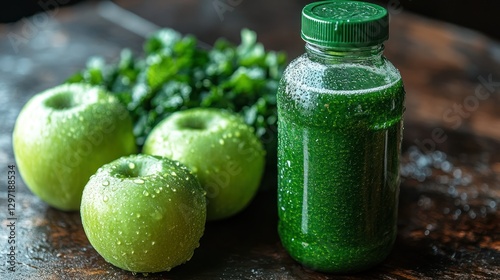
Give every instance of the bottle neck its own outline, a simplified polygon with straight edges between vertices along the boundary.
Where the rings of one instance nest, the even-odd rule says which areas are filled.
[[[308,43],[307,42],[305,47],[307,55],[312,59],[310,60],[326,63],[353,62],[358,62],[366,60],[373,62],[381,61],[383,53],[384,48],[384,44],[374,45],[376,46],[360,47],[355,48],[351,47],[347,48],[331,47],[326,48]]]

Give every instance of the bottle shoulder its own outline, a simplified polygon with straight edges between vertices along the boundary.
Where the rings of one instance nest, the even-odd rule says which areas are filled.
[[[314,59],[306,53],[291,61],[286,68],[281,81],[282,86],[291,85],[301,85],[310,89],[321,91],[363,91],[388,86],[395,84],[401,80],[401,75],[391,62],[384,57],[380,57],[371,59],[342,59],[327,61],[319,61]]]

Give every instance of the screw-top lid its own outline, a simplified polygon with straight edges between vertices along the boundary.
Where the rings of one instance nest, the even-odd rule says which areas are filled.
[[[371,46],[380,44],[388,39],[389,29],[389,22],[388,13],[386,9],[378,5],[359,1],[340,1],[324,1],[316,2],[306,5],[302,12],[302,27],[301,36],[306,42],[323,47],[354,47]]]

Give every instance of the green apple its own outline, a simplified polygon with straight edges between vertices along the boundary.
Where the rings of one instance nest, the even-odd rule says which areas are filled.
[[[100,166],[122,156],[135,153],[137,149],[133,132],[132,122],[128,112],[118,99],[100,88],[76,84],[58,86],[33,96],[22,109],[17,119],[13,134],[13,148],[17,164],[21,175],[30,190],[48,204],[61,210],[78,210],[80,205],[82,191],[89,178]]]
[[[198,246],[203,233],[206,219],[206,203],[205,192],[194,175],[183,164],[161,157],[141,154],[123,157],[103,166],[88,182],[83,192],[81,207],[81,219],[86,234],[93,247],[105,260],[118,267],[135,272],[153,272],[166,271],[189,260]]]
[[[237,213],[246,207],[254,196],[260,184],[264,168],[265,158],[265,153],[261,143],[250,126],[246,125],[239,116],[219,109],[198,108],[177,112],[165,119],[154,128],[148,137],[143,148],[143,153],[164,156],[183,163],[195,174],[206,191],[208,200],[207,213],[208,220],[215,220],[229,217]]]

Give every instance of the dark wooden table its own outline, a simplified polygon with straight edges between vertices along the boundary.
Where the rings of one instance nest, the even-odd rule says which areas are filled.
[[[354,275],[330,275],[317,273],[304,268],[289,257],[281,245],[276,231],[277,219],[275,186],[276,180],[272,175],[262,182],[267,186],[244,212],[231,219],[207,224],[205,234],[191,261],[168,272],[148,275],[149,279],[500,279],[500,271],[500,110],[500,44],[472,31],[407,13],[402,8],[392,9],[391,38],[386,45],[386,55],[401,70],[407,91],[399,218],[398,223],[399,233],[393,252],[384,263],[365,273]],[[154,24],[145,23],[110,6],[92,2],[37,15],[14,24],[0,26],[0,175],[2,181],[0,195],[0,246],[1,250],[0,279],[130,279],[143,277],[118,269],[107,263],[94,251],[85,236],[78,213],[61,212],[49,207],[33,195],[18,176],[16,199],[16,273],[7,272],[8,235],[7,204],[7,166],[15,163],[12,151],[11,135],[15,119],[23,104],[35,93],[61,83],[72,73],[83,67],[89,56],[97,55],[116,60],[121,48],[126,47],[139,52],[145,35],[157,25],[174,28],[184,33],[192,33],[208,44],[221,35],[237,43],[241,27],[248,27],[257,31],[260,39],[268,49],[286,50],[291,59],[303,52],[303,43],[299,36],[300,10],[308,1],[190,1],[120,0],[117,4],[149,20]],[[226,10],[216,10],[214,4],[229,3]]]

